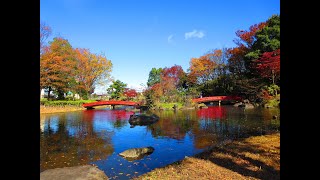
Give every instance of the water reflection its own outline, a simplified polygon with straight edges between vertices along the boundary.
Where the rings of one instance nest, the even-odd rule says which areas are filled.
[[[41,171],[47,169],[87,164],[95,164],[106,173],[109,178],[128,179],[139,175],[182,159],[186,156],[191,156],[202,151],[211,146],[222,142],[226,140],[264,134],[270,131],[279,131],[280,118],[276,119],[271,118],[275,115],[280,117],[279,109],[268,109],[258,108],[247,110],[230,106],[211,106],[206,109],[179,111],[160,111],[146,112],[159,116],[159,120],[152,125],[130,128],[129,117],[134,113],[119,109],[114,110],[106,109],[101,109],[87,110],[80,112],[63,113],[44,115],[40,116],[40,163]],[[119,153],[131,148],[147,147],[151,146],[156,149],[153,153],[137,160],[132,161],[128,161],[119,156]]]
[[[192,126],[196,123],[196,119],[193,111],[160,111],[154,113],[161,117],[157,123],[148,126],[148,130],[150,130],[153,137],[157,138],[158,137],[168,137],[172,139],[181,140],[185,138],[187,132],[191,130]]]
[[[114,151],[111,142],[112,132],[104,131],[98,132],[94,131],[92,118],[92,114],[84,112],[81,116],[62,114],[50,117],[47,120],[44,124],[43,131],[40,135],[40,172],[46,169],[72,166],[88,164],[93,161],[97,160],[104,159]],[[47,118],[44,114],[41,118],[45,119]]]
[[[197,110],[197,116],[202,119],[225,119],[226,117],[226,107],[224,106],[210,106],[207,108]]]

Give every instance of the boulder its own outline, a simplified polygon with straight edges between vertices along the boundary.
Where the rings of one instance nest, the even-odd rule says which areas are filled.
[[[136,148],[132,148],[124,151],[118,154],[128,160],[135,160],[140,159],[147,155],[152,154],[154,150],[154,148],[150,146],[151,147]]]
[[[236,103],[232,106],[239,107],[240,107],[244,104],[242,102],[238,102],[239,103]]]
[[[105,180],[109,179],[104,172],[95,167],[91,165],[84,165],[82,166],[66,167],[62,168],[58,168],[46,170],[40,173],[40,180],[89,180],[87,179],[94,180]]]
[[[133,114],[135,115],[130,115],[129,122],[131,126],[141,125],[139,126],[149,125],[154,123],[158,121],[159,119],[159,117],[158,116],[154,114],[153,115],[137,114]]]
[[[254,108],[254,105],[250,103],[246,103],[245,105],[245,109],[250,109]]]

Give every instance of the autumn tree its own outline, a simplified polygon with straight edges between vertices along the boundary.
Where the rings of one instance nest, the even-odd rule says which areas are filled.
[[[215,64],[214,73],[215,78],[219,77],[220,76],[225,74],[226,72],[226,66],[228,59],[227,59],[228,57],[227,48],[224,48],[220,49],[215,49],[207,53],[208,58]]]
[[[190,66],[189,71],[190,71],[189,75],[189,79],[194,83],[198,83],[199,84],[204,83],[214,78],[214,69],[216,65],[217,64],[209,59],[211,58],[207,55],[204,55],[199,58],[192,58],[190,61]]]
[[[51,27],[47,25],[43,22],[40,22],[40,54],[42,54],[44,50],[45,44],[45,42],[50,35],[51,35],[52,31]]]
[[[261,58],[255,61],[256,65],[256,68],[262,77],[269,79],[272,83],[274,85],[276,81],[280,79],[280,49],[270,52],[266,52],[262,54]]]
[[[161,81],[164,82],[164,81],[173,83],[172,85],[176,86],[174,87],[179,87],[177,86],[181,84],[180,83],[181,79],[185,76],[185,74],[181,66],[179,65],[175,65],[173,66],[167,69],[167,67],[162,70],[160,77],[161,77]]]
[[[71,87],[70,82],[74,81],[74,71],[76,64],[74,57],[74,53],[73,49],[68,40],[64,39],[60,37],[55,37],[53,41],[49,43],[49,46],[45,48],[43,53],[40,59],[40,89],[47,88],[48,90],[48,100],[50,97],[50,92],[53,90],[57,92],[60,99],[64,98],[64,92],[68,91]]]
[[[229,48],[228,51],[229,56],[227,66],[228,66],[228,70],[234,75],[239,77],[243,75],[246,71],[245,61],[244,59],[247,52],[247,49],[243,46],[238,46],[240,47]]]
[[[253,97],[260,93],[261,88],[267,85],[263,79],[268,78],[272,79],[272,71],[270,69],[274,68],[273,72],[274,72],[273,76],[276,78],[280,71],[280,68],[270,67],[272,65],[280,67],[280,63],[275,63],[279,60],[280,61],[280,56],[276,56],[272,58],[274,63],[268,64],[266,59],[270,60],[271,54],[278,54],[274,52],[279,49],[280,54],[280,15],[274,15],[265,22],[263,22],[250,26],[249,31],[240,30],[236,32],[238,39],[234,40],[238,47],[228,49],[229,56],[228,65],[229,70],[231,74],[232,79],[234,83],[233,92],[240,92],[248,96]],[[278,60],[274,60],[278,58]]]
[[[111,95],[111,99],[118,99],[122,96],[127,85],[128,84],[124,84],[126,83],[119,81],[121,80],[115,80],[117,81],[112,81],[112,83],[107,90],[107,92]]]
[[[88,49],[77,48],[76,50],[75,48],[75,57],[76,63],[74,89],[78,92],[83,96],[87,97],[90,94],[94,92],[95,86],[99,84],[102,85],[108,81],[110,76],[110,73],[112,69],[112,65],[111,61],[107,59],[104,55],[91,53]]]
[[[130,99],[130,100],[134,98],[135,96],[136,98],[138,94],[135,89],[127,88],[126,89],[125,87],[124,92],[123,94],[128,98],[126,99]]]

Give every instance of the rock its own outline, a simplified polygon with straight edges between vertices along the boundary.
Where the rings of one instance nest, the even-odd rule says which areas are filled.
[[[135,148],[129,149],[124,151],[118,154],[128,160],[133,160],[140,159],[147,155],[152,154],[154,150],[154,148],[150,146],[151,147]]]
[[[271,118],[276,119],[279,117],[275,115]]]
[[[40,180],[90,180],[105,180],[109,179],[104,172],[95,167],[91,165],[82,165],[84,166],[66,167],[62,168],[58,168],[46,170],[40,173]]]
[[[199,103],[197,107],[200,109],[205,108],[209,108],[203,103],[200,104]]]
[[[160,118],[156,115],[155,114],[151,115],[139,114],[140,115],[135,114],[134,115],[130,115],[129,122],[131,126],[133,126],[140,125],[140,126],[153,124],[154,123],[158,121],[159,119]]]
[[[243,103],[247,104],[251,102],[247,99],[246,99],[242,101],[244,102]]]
[[[254,105],[250,103],[246,103],[245,105],[245,109],[250,109],[254,108]]]
[[[240,107],[244,104],[241,102],[237,103],[236,103],[232,106],[239,107]]]

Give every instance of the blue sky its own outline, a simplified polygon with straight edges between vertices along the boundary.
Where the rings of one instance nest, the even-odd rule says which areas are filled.
[[[176,64],[181,65],[185,72],[189,67],[189,62],[192,57],[198,57],[211,50],[224,47],[235,47],[233,41],[236,37],[235,32],[240,29],[247,30],[251,25],[265,21],[274,14],[280,14],[280,0],[175,0],[56,0],[40,0],[40,19],[48,25],[52,27],[53,33],[49,40],[56,36],[61,36],[69,40],[69,41],[74,48],[87,48],[94,53],[104,53],[108,59],[112,60],[113,65],[112,76],[128,84],[128,87],[137,88],[142,84],[146,84],[150,70],[154,67],[158,68],[170,67]],[[105,87],[96,89],[98,93],[104,91]]]

